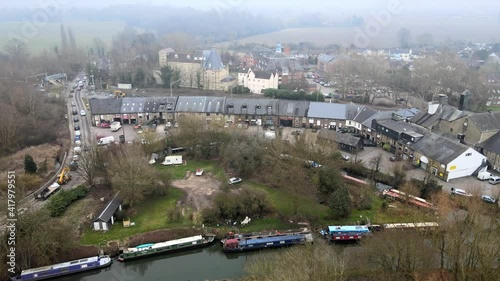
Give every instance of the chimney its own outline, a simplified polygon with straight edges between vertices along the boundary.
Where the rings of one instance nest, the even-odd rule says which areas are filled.
[[[458,104],[458,109],[462,111],[464,110],[468,110],[466,109],[469,108],[470,98],[470,92],[467,90],[460,95],[459,106]]]
[[[439,94],[438,96],[439,104],[442,105],[447,105],[448,103],[448,96],[445,94]]]
[[[429,102],[428,105],[428,114],[432,115],[436,113],[437,109],[439,108],[439,104],[434,104],[431,102]]]

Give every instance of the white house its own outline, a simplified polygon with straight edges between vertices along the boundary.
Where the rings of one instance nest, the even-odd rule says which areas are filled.
[[[250,68],[247,73],[238,73],[238,84],[249,88],[252,93],[261,94],[261,90],[271,88],[274,89],[278,89],[279,78],[277,73],[270,72],[264,71],[254,71]]]

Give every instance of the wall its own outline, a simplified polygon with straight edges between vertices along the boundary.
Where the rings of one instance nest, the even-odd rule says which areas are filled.
[[[463,134],[464,132],[464,125],[467,121],[467,117],[465,116],[463,117],[458,119],[450,122],[444,120],[440,120],[438,126],[441,131],[445,133],[449,133],[457,135],[458,134]]]
[[[482,164],[486,157],[481,154],[473,149],[469,148],[463,153],[458,157],[447,165],[448,179],[446,180],[468,176],[472,175],[476,170]],[[470,157],[465,155],[470,154]]]

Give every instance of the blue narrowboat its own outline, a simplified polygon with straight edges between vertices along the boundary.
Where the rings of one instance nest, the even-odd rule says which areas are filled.
[[[97,269],[109,266],[112,262],[112,260],[109,256],[106,255],[102,256],[98,256],[77,260],[56,264],[48,266],[35,268],[24,270],[17,276],[10,279],[13,281],[20,281],[43,280],[56,277]]]
[[[226,239],[222,241],[223,245],[223,252],[241,252],[245,251],[258,250],[268,248],[273,248],[282,247],[300,244],[303,244],[307,242],[311,242],[313,239],[311,232],[307,234],[301,234],[279,235],[264,237],[238,238],[232,238]]]

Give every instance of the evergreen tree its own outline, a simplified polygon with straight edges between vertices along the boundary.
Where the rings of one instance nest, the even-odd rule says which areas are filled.
[[[37,172],[37,166],[33,159],[31,155],[27,154],[25,156],[24,162],[24,166],[25,172],[29,174],[33,174]]]

